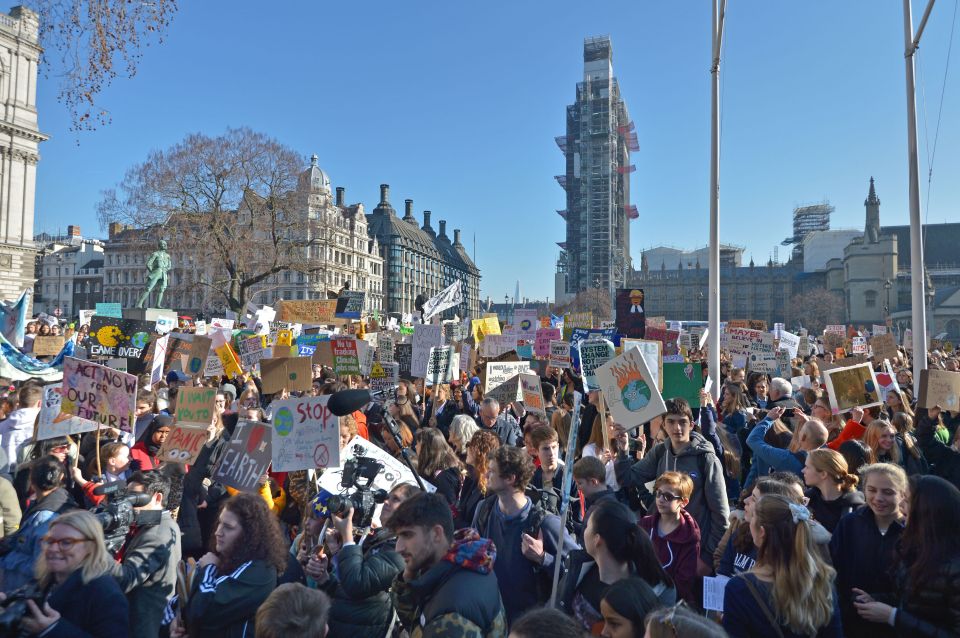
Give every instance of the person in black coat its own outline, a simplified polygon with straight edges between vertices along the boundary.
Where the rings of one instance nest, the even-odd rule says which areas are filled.
[[[937,407],[929,410],[920,408],[917,412],[916,428],[915,433],[918,445],[925,458],[932,466],[932,473],[946,480],[960,490],[960,452],[944,444],[935,437],[936,424],[940,411]]]
[[[450,425],[456,415],[462,412],[457,402],[451,399],[451,387],[446,384],[439,384],[434,386],[432,395],[426,402],[423,417],[419,427],[436,427],[442,432],[445,438],[449,437]]]
[[[38,564],[38,586],[45,591],[52,590],[41,608],[31,601],[27,603],[28,611],[21,625],[32,635],[57,638],[126,638],[129,634],[127,600],[110,571],[112,560],[106,550],[102,527],[94,515],[85,511],[78,510],[63,514],[51,522]]]

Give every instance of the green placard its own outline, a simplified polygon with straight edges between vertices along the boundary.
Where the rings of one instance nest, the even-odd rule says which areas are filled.
[[[693,409],[700,406],[699,392],[703,385],[703,372],[701,363],[697,362],[689,363],[665,363],[663,365],[663,388],[662,395],[665,400],[682,397],[688,401]]]

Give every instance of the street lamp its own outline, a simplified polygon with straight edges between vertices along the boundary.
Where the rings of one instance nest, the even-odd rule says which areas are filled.
[[[929,320],[928,318],[929,333],[932,338],[936,333],[936,328],[934,324],[934,308],[935,290],[932,281],[929,276],[929,271],[926,274],[926,293],[929,306]],[[926,336],[923,337],[926,341]]]
[[[883,285],[885,292],[886,302],[884,308],[884,320],[888,319],[890,310],[890,291],[892,287],[892,283],[890,279],[886,279]]]

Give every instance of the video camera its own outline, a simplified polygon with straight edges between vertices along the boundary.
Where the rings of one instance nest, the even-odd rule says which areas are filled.
[[[103,528],[107,550],[114,555],[123,545],[132,525],[145,526],[160,524],[162,514],[160,510],[139,511],[135,509],[149,504],[153,498],[153,494],[141,493],[128,493],[126,482],[121,480],[101,485],[94,489],[94,494],[107,497],[101,505],[92,511]]]
[[[362,456],[363,448],[355,445],[354,451],[355,457],[345,462],[341,478],[344,494],[332,495],[327,501],[327,508],[331,513],[341,517],[352,507],[354,511],[352,518],[353,526],[358,529],[370,528],[377,505],[386,501],[388,495],[385,490],[371,487],[378,474],[384,470],[384,464],[374,458]]]
[[[28,611],[27,602],[31,599],[42,610],[46,596],[46,591],[40,588],[39,583],[31,582],[11,592],[0,604],[0,636],[14,638],[32,635],[21,626],[21,621]]]

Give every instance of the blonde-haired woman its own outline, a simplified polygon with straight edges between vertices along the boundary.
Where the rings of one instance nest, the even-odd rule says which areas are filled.
[[[832,533],[841,517],[851,512],[865,503],[863,494],[857,491],[858,477],[849,473],[847,461],[840,453],[826,448],[822,448],[808,452],[802,474],[807,487],[804,495],[809,499],[808,507],[816,520]]]
[[[896,425],[887,421],[875,420],[868,426],[863,438],[864,443],[870,447],[872,463],[893,463],[904,469],[908,475],[920,473],[927,473],[929,469],[919,448],[912,437],[912,418],[903,413],[899,413],[894,417],[901,422],[905,432],[901,434]]]
[[[820,556],[813,538],[809,510],[778,494],[767,494],[755,503],[750,529],[759,553],[754,568],[731,579],[725,587],[723,625],[729,636],[804,636],[843,637],[838,604],[833,584],[835,572]]]
[[[36,566],[36,581],[42,590],[51,592],[41,607],[32,601],[27,602],[27,611],[21,626],[31,635],[42,634],[46,637],[91,636],[96,638],[123,637],[129,635],[129,617],[127,600],[111,571],[116,564],[106,550],[102,527],[96,517],[87,511],[79,510],[63,514],[53,520],[42,540],[42,551]]]

